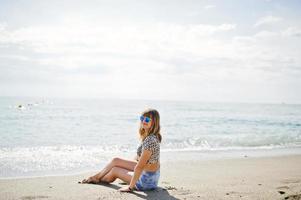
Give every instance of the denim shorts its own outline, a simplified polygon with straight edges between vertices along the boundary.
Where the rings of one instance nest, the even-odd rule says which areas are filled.
[[[158,170],[154,172],[145,171],[144,170],[140,176],[139,180],[137,181],[136,186],[135,184],[137,190],[152,190],[157,188],[158,183],[160,175],[160,169],[158,169]]]

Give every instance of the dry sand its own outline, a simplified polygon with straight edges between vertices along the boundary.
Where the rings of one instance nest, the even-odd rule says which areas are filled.
[[[170,199],[174,200],[179,199],[276,199],[301,199],[301,155],[295,155],[291,156],[265,157],[256,158],[247,157],[232,159],[226,159],[198,161],[187,161],[162,163],[161,168],[161,175],[159,187],[156,191],[125,193],[121,193],[117,190],[123,186],[121,181],[116,181],[112,184],[102,184],[98,185],[84,184],[78,184],[79,181],[94,173],[69,176],[48,177],[16,179],[4,179],[0,180],[0,199],[17,199],[26,200],[41,199],[45,200],[52,199],[83,199],[87,200],[116,199]]]

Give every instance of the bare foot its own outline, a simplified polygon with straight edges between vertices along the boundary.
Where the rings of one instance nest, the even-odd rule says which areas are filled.
[[[80,183],[85,184],[95,184],[100,183],[99,179],[98,179],[94,177],[90,177],[87,179],[82,180],[82,182]]]

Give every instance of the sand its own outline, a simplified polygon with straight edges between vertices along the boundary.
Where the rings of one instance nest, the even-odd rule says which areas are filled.
[[[9,179],[4,179],[0,180],[0,199],[19,199],[23,200],[42,199],[46,200],[51,199],[85,199],[89,200],[114,199],[169,199],[173,200],[180,199],[280,199],[301,199],[301,155],[293,155],[289,156],[263,157],[247,157],[226,159],[210,160],[203,160],[172,162],[166,162],[161,164],[161,175],[159,187],[156,191],[125,193],[121,193],[117,190],[124,185],[118,180],[111,184],[101,184],[97,185],[85,184],[78,184],[79,181],[94,173],[67,176]]]

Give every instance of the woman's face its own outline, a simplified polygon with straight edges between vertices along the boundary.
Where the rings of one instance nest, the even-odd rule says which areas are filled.
[[[141,123],[142,127],[147,131],[150,129],[153,122],[151,118],[149,117],[145,117],[144,115],[144,118],[143,122],[142,120]],[[149,118],[150,119],[150,120],[151,121],[147,122]],[[148,119],[145,119],[146,118],[148,118]]]

